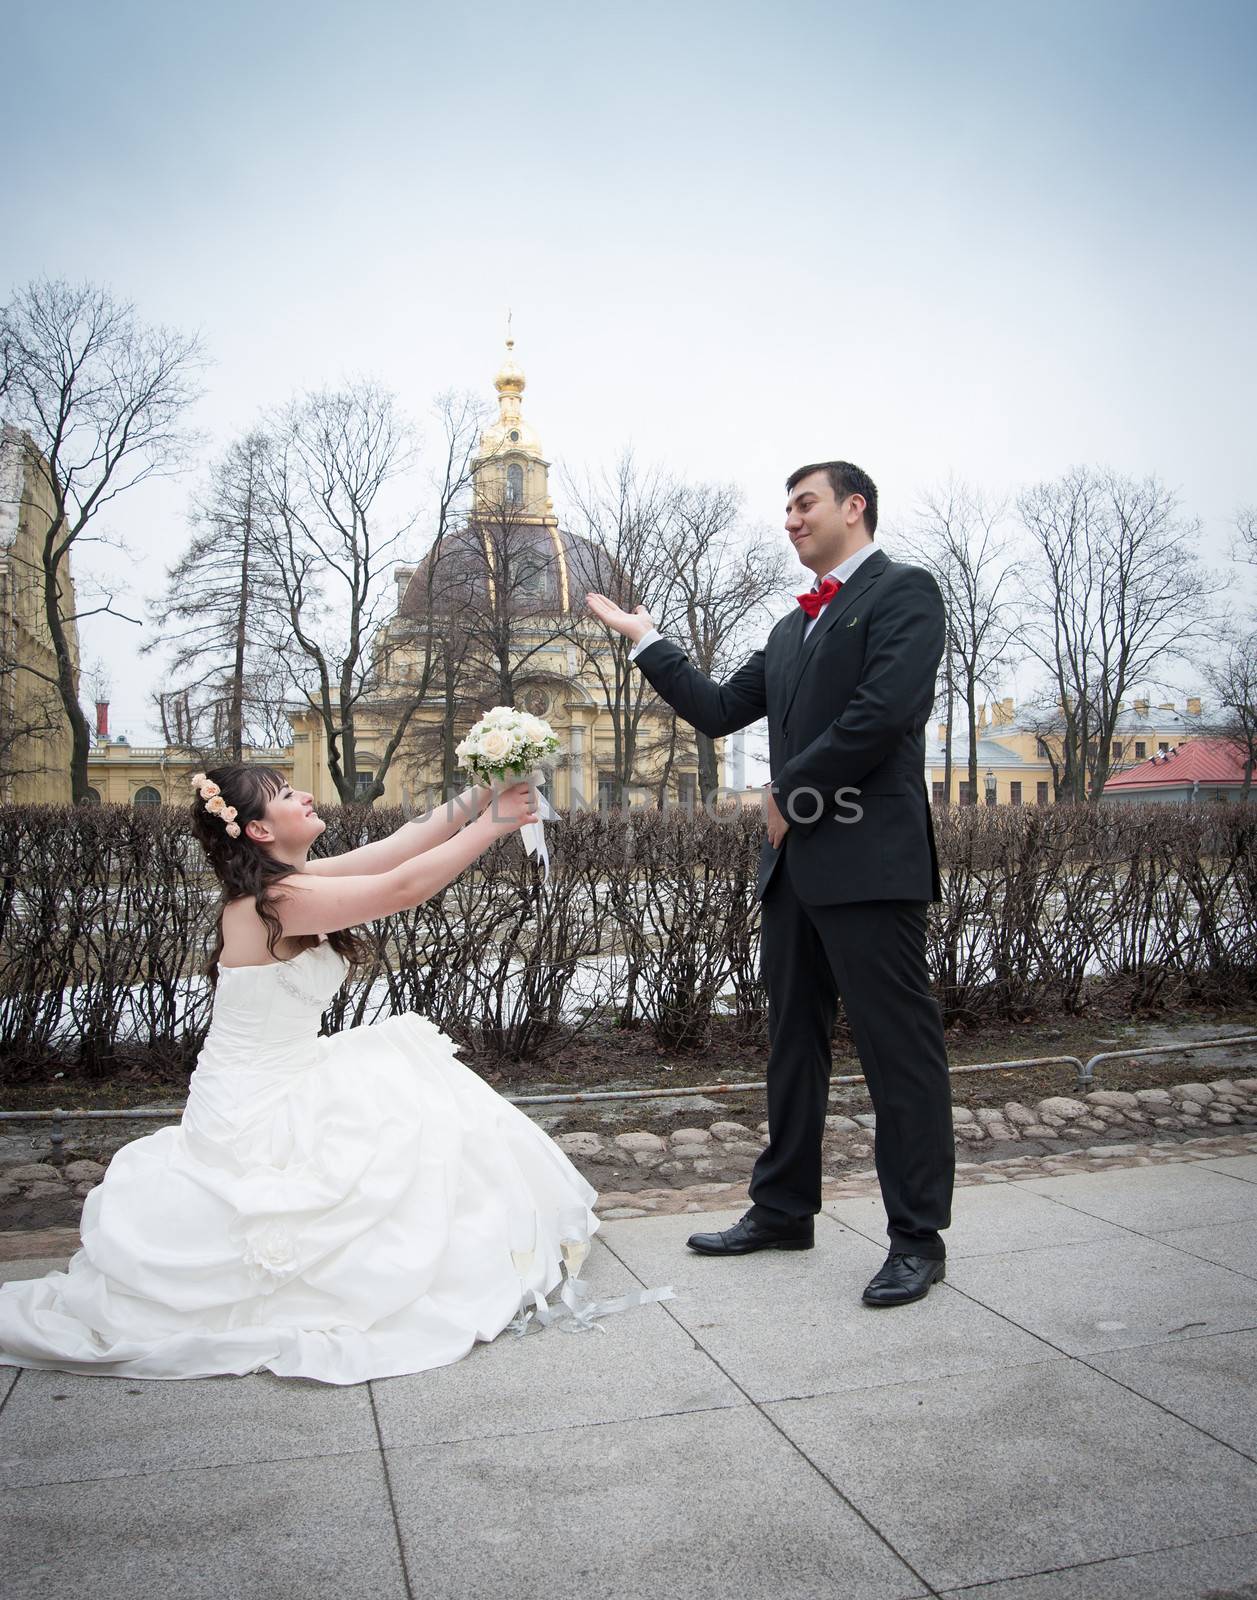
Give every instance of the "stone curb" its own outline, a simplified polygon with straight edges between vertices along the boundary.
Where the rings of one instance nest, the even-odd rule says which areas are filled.
[[[1134,1091],[1093,1090],[1080,1098],[1052,1095],[1029,1106],[1011,1100],[1000,1108],[953,1106],[953,1126],[959,1153],[986,1164],[1023,1155],[1048,1157],[1058,1151],[1156,1140],[1191,1139],[1227,1128],[1245,1129],[1257,1125],[1257,1077]],[[754,1127],[726,1120],[674,1130],[667,1136],[641,1131],[608,1135],[590,1130],[557,1135],[556,1142],[604,1193],[639,1196],[707,1184],[721,1190],[742,1187],[769,1135],[766,1121]],[[822,1170],[831,1181],[848,1176],[837,1168],[859,1169],[872,1161],[876,1124],[873,1113],[827,1116]],[[621,1202],[637,1208],[639,1199]]]
[[[1257,1155],[1257,1130],[1177,1142],[1130,1143],[1118,1146],[1108,1145],[976,1163],[957,1163],[956,1187],[1009,1182],[1024,1178],[1067,1175],[1143,1166],[1196,1163],[1232,1156]],[[600,1195],[597,1210],[603,1221],[745,1208],[745,1183],[708,1183],[632,1192],[606,1191]],[[0,1232],[0,1263],[39,1258],[68,1258],[79,1245],[78,1230],[71,1227]],[[875,1171],[866,1169],[842,1178],[826,1177],[823,1182],[823,1201],[876,1196],[880,1192]]]
[[[980,1158],[985,1181],[999,1181],[998,1170],[1020,1160],[1041,1160],[1046,1171],[1055,1156],[1078,1152],[1095,1160],[1120,1160],[1127,1151],[1177,1147],[1160,1142],[1186,1138],[1194,1143],[1216,1131],[1257,1127],[1257,1076],[1128,1091],[1098,1089],[1078,1098],[1054,1094],[1030,1106],[1010,1100],[1000,1108],[953,1106],[953,1125],[959,1153]],[[665,1202],[646,1198],[682,1194],[687,1198],[669,1209],[718,1209],[745,1201],[746,1182],[769,1136],[766,1121],[752,1127],[727,1119],[657,1134],[643,1130],[610,1134],[588,1131],[559,1134],[555,1141],[604,1195],[604,1214],[650,1214]],[[30,1160],[0,1164],[0,1231],[66,1228],[76,1222],[83,1200],[107,1170],[99,1161],[71,1160],[64,1168]],[[822,1166],[827,1185],[862,1179],[873,1156],[876,1119],[872,1113],[827,1116]],[[737,1198],[707,1202],[708,1193]]]
[[[1185,1141],[1107,1145],[977,1163],[957,1163],[956,1187],[1001,1183],[1023,1178],[1072,1175],[1123,1168],[1200,1162],[1234,1156],[1257,1155],[1257,1130]],[[607,1191],[600,1195],[597,1211],[603,1220],[746,1208],[746,1185],[706,1183],[673,1189],[624,1192]],[[876,1196],[880,1193],[876,1172],[868,1168],[843,1178],[825,1177],[822,1187],[823,1201]]]

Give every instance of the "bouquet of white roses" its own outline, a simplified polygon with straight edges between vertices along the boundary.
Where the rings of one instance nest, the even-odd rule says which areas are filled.
[[[496,706],[486,713],[455,748],[460,766],[482,781],[505,783],[526,778],[548,757],[558,753],[559,739],[545,719],[505,706]]]
[[[539,789],[544,775],[538,770],[542,762],[559,751],[559,741],[550,725],[542,718],[504,706],[496,706],[483,716],[455,748],[459,765],[482,782],[504,785],[531,778]],[[523,827],[521,837],[526,849],[540,858],[546,881],[549,875],[549,861],[542,822]],[[553,820],[557,815],[538,791],[537,810],[543,820]]]

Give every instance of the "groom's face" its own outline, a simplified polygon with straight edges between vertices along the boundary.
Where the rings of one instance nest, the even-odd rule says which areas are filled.
[[[837,502],[827,472],[819,471],[800,480],[787,500],[785,528],[801,564],[820,575],[826,573],[839,563],[853,524],[851,501],[859,502],[853,522],[858,523],[863,510],[863,499],[858,496],[848,496],[841,504]]]

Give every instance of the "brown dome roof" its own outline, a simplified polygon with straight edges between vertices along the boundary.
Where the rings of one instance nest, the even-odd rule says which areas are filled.
[[[418,622],[428,614],[428,588],[431,583],[433,609],[440,614],[488,602],[476,598],[501,585],[509,596],[511,609],[521,614],[573,614],[583,611],[586,590],[608,586],[610,567],[605,554],[590,542],[550,522],[526,521],[499,524],[472,520],[448,536],[434,566],[431,553],[414,570],[399,603],[399,617]]]

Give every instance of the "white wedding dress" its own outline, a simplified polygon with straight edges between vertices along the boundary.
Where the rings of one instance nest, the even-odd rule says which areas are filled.
[[[424,1370],[457,1361],[478,1341],[492,1340],[516,1317],[526,1294],[546,1321],[545,1299],[561,1282],[564,1245],[577,1266],[596,1228],[595,1192],[544,1132],[456,1060],[452,1042],[419,1015],[404,1015],[325,1038],[317,1035],[321,1013],[346,976],[344,963],[325,941],[280,964],[221,970],[209,1033],[194,1073],[182,1122],[121,1148],[83,1208],[81,1248],[65,1272],[0,1287],[0,1363],[124,1377],[188,1378],[266,1370],[340,1385]],[[595,1313],[671,1293],[647,1290]]]

